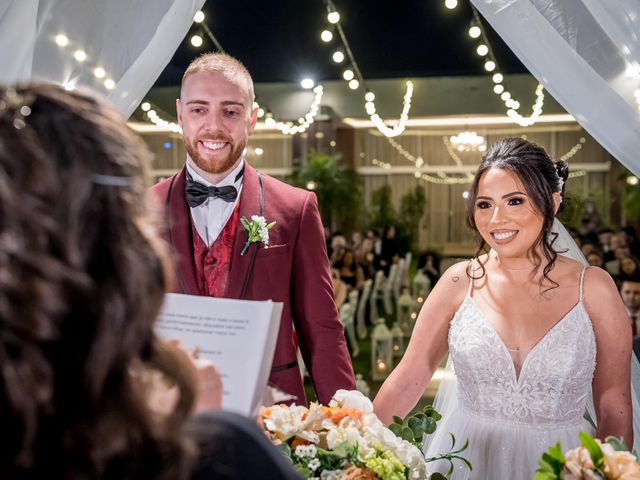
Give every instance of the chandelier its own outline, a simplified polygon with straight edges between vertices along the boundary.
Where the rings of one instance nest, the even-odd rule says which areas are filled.
[[[484,137],[478,134],[474,131],[463,131],[456,135],[450,137],[450,141],[454,148],[460,152],[470,152],[475,151],[484,152],[486,149],[486,143]]]

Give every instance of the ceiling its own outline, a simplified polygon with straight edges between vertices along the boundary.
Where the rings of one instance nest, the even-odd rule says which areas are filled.
[[[477,41],[470,38],[467,33],[473,13],[468,0],[461,0],[454,10],[446,9],[443,0],[333,0],[341,16],[341,23],[357,63],[365,80],[378,79],[480,75],[484,73],[482,60],[475,52]],[[299,82],[302,78],[309,77],[322,82],[339,79],[344,65],[337,65],[331,59],[331,54],[340,45],[336,35],[330,44],[323,43],[318,35],[328,24],[326,20],[327,10],[322,0],[208,0],[203,7],[205,22],[225,50],[246,64],[256,83],[275,82]],[[194,23],[186,37],[157,81],[156,86],[173,86],[179,84],[182,74],[192,59],[202,52],[216,49],[198,24]],[[484,26],[500,69],[504,74],[523,73],[527,70],[509,49],[485,22]],[[198,32],[206,39],[204,45],[198,49],[190,46],[189,37]]]

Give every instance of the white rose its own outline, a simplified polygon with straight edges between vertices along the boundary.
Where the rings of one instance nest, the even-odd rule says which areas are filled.
[[[373,406],[371,400],[357,390],[348,390],[340,389],[334,394],[332,399],[328,405],[334,407],[336,406],[356,409],[361,411],[366,414],[373,413]]]

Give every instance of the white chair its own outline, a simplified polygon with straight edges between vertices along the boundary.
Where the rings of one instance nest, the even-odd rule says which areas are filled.
[[[396,315],[397,323],[402,330],[405,337],[410,337],[417,317],[417,309],[415,300],[405,287],[402,294],[397,301],[397,311]],[[412,318],[413,314],[416,318]]]
[[[349,300],[342,305],[340,309],[340,318],[352,348],[352,357],[357,357],[360,352],[358,341],[356,337],[354,324],[358,293],[357,291],[352,291],[349,295]]]
[[[392,289],[398,273],[398,266],[398,264],[391,265],[389,272],[389,276],[384,285],[383,290],[383,302],[385,311],[388,315],[393,313],[392,298]]]
[[[415,299],[420,298],[425,299],[430,292],[431,287],[431,283],[429,279],[423,272],[419,270],[414,277],[412,287],[412,295]]]
[[[405,266],[406,260],[402,257],[397,264],[397,272],[394,278],[392,287],[393,293],[394,298],[397,299],[400,295],[402,284],[404,274],[406,265]]]
[[[371,291],[373,283],[373,279],[367,279],[364,283],[360,296],[357,311],[357,316],[356,327],[358,338],[362,339],[366,338],[367,334],[366,319],[365,321],[366,302],[368,301]]]
[[[384,271],[380,270],[376,272],[374,279],[370,297],[369,296],[370,308],[370,322],[372,326],[381,315],[379,311],[378,300],[381,300],[383,296],[383,289],[385,284],[385,280]]]

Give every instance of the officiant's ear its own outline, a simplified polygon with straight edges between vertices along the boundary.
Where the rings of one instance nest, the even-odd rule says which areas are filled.
[[[555,192],[552,194],[554,206],[554,216],[558,211],[562,202],[562,198],[560,193],[559,192]]]

